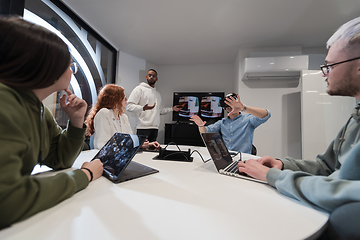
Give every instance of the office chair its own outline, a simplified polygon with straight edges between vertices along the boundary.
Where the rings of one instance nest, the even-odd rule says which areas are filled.
[[[255,146],[252,144],[252,149],[251,153],[252,155],[256,155],[257,154],[257,150]]]
[[[94,134],[90,136],[89,143],[90,149],[94,149]]]
[[[85,140],[83,144],[83,147],[82,151],[94,149],[94,142],[93,144],[94,139],[94,135],[90,135],[92,136],[85,136]]]

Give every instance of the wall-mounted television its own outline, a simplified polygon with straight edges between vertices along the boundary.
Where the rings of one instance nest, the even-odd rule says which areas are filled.
[[[208,123],[213,123],[223,118],[224,116],[224,112],[220,105],[221,100],[224,99],[225,93],[223,92],[173,92],[173,106],[179,105],[183,108],[178,112],[173,111],[172,120],[177,122],[184,123],[190,123],[190,117],[197,115],[204,121]]]

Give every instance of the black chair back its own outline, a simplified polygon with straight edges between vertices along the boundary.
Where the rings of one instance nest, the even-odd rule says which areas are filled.
[[[257,153],[257,150],[255,146],[253,144],[252,146],[252,150],[251,154],[254,155],[258,154]]]

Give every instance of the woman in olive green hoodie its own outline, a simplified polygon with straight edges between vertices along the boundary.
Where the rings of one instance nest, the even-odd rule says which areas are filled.
[[[8,226],[55,205],[87,187],[90,181],[101,176],[103,169],[100,160],[84,163],[81,169],[60,173],[54,176],[41,178],[35,177],[30,175],[35,165],[40,163],[57,170],[71,167],[74,161],[82,149],[86,127],[83,123],[87,105],[85,101],[76,97],[71,91],[67,90],[72,75],[76,70],[76,64],[71,62],[71,57],[67,45],[55,34],[42,27],[18,18],[0,18],[0,100],[1,104],[0,113],[0,229]],[[46,97],[60,90],[67,91],[60,100],[61,107],[70,118],[67,128],[63,130],[58,126],[49,110],[41,103]]]

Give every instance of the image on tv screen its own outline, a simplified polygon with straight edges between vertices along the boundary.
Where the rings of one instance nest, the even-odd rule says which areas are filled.
[[[186,117],[190,118],[191,117],[198,114],[199,110],[199,101],[198,97],[192,96],[180,96],[179,100],[179,104],[182,108],[179,112],[179,116]]]
[[[201,100],[201,115],[202,117],[213,118],[217,118],[222,116],[222,107],[220,106],[220,102],[222,98],[218,96],[203,96]]]

